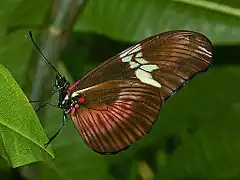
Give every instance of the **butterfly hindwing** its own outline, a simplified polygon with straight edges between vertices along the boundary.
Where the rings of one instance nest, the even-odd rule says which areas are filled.
[[[149,132],[159,113],[161,101],[159,97],[159,88],[153,88],[146,84],[140,83],[134,80],[112,80],[114,81],[107,82],[85,89],[75,92],[74,96],[80,95],[85,97],[85,102],[77,109],[75,114],[72,118],[74,123],[85,142],[94,150],[102,154],[118,152],[126,148],[131,144],[142,137],[148,132]]]

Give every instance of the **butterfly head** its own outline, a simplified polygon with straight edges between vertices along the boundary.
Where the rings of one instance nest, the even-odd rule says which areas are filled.
[[[81,106],[85,101],[85,97],[81,94],[76,93],[76,92],[71,94],[71,92],[70,94],[68,90],[68,94],[65,97],[63,101],[60,103],[62,103],[61,106],[63,110],[64,108],[64,113],[66,114],[70,114],[68,113],[72,112],[72,116],[76,115],[75,114],[75,110]]]

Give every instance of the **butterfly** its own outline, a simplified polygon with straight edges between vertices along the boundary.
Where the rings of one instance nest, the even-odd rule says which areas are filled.
[[[111,154],[119,152],[125,149],[138,140],[145,136],[151,130],[153,123],[157,120],[162,103],[174,94],[194,76],[208,69],[212,61],[212,45],[209,39],[203,35],[197,32],[181,30],[167,32],[150,37],[134,45],[122,52],[109,59],[93,69],[72,85],[57,71],[46,58],[46,62],[53,68],[56,73],[56,81],[55,86],[59,95],[58,107],[63,110],[63,127],[68,119],[68,115],[70,115],[75,126],[83,140],[91,149],[101,154]],[[49,140],[48,145],[54,139],[60,130]]]

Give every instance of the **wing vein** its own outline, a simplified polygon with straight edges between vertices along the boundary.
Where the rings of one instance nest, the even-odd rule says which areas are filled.
[[[135,123],[134,125],[131,121],[123,121],[126,122],[133,127],[141,134],[142,134],[141,130],[136,126],[135,127]],[[121,112],[122,112],[122,114],[127,114],[126,111],[122,111],[122,110],[114,106],[112,106],[112,108],[117,110]],[[136,131],[132,131],[134,135],[135,132]],[[120,115],[120,116],[124,118],[126,117],[121,116],[121,113]],[[132,129],[131,127],[130,129]],[[116,111],[115,110],[115,112],[116,112]],[[129,115],[129,114],[128,113],[128,115]]]
[[[122,131],[125,136],[128,140],[128,142],[127,143],[131,142],[130,138],[129,137],[127,133],[126,135],[125,129],[119,125],[121,124],[125,127],[126,127],[122,122],[120,118],[115,115],[114,113],[110,112],[109,113],[117,119],[118,119],[118,120],[120,124],[117,124],[119,123],[115,121],[114,118],[112,119],[118,127],[120,129],[122,129]],[[107,105],[110,107],[113,107],[109,105]]]
[[[93,138],[94,138],[92,133],[91,132],[92,131],[87,131],[87,129],[89,129],[85,123],[83,119],[82,118],[82,122],[83,128],[85,126],[84,130],[85,132],[86,137],[87,135],[88,142],[91,147],[94,147],[91,141],[91,139],[89,135],[90,132],[92,139]],[[77,115],[80,117],[81,117],[79,113],[76,111]],[[99,146],[98,143],[97,146]],[[99,148],[101,149],[100,146]],[[78,124],[78,121],[77,122]]]
[[[104,136],[100,130],[92,114],[88,108],[87,108],[89,113],[91,116],[93,124],[91,123],[93,125],[92,128],[94,132],[94,133],[98,139],[95,139],[101,141],[99,143],[103,145],[101,146],[103,149],[103,151],[106,151],[106,147],[104,147],[104,143],[100,137],[99,137],[97,132],[95,130],[94,125],[95,123],[95,126],[98,132],[104,137]]]
[[[146,119],[151,125],[152,123],[152,121],[148,119],[150,118],[147,118],[144,114],[139,112],[140,117],[145,117],[143,118]],[[131,111],[131,113],[132,111],[135,116],[136,117],[137,117],[137,113],[136,112],[131,110],[131,108],[125,107],[125,109],[127,109]],[[127,114],[130,115],[130,113],[126,111],[123,112]],[[115,107],[117,109],[120,111],[121,111],[119,108]],[[142,118],[138,118],[140,119]],[[134,125],[133,123],[132,125]]]
[[[120,149],[120,148],[115,140],[112,135],[110,131],[106,128],[106,131],[110,136],[112,140],[118,149]],[[114,129],[112,125],[110,124],[112,123],[109,123],[108,119],[101,110],[100,112],[105,119],[107,123],[108,123],[112,130]],[[114,148],[113,147],[113,149],[114,149]]]

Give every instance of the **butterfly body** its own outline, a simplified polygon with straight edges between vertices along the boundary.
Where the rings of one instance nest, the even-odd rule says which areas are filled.
[[[64,116],[71,115],[73,122],[85,143],[95,151],[102,154],[109,154],[116,153],[125,149],[131,144],[142,137],[151,130],[153,123],[157,120],[161,105],[164,101],[174,94],[190,79],[201,72],[206,71],[211,63],[212,53],[212,44],[206,37],[201,34],[190,31],[171,31],[165,33],[153,36],[142,41],[106,61],[89,72],[78,81],[70,86],[66,79],[61,82],[57,80],[59,91],[59,107],[64,111]]]

